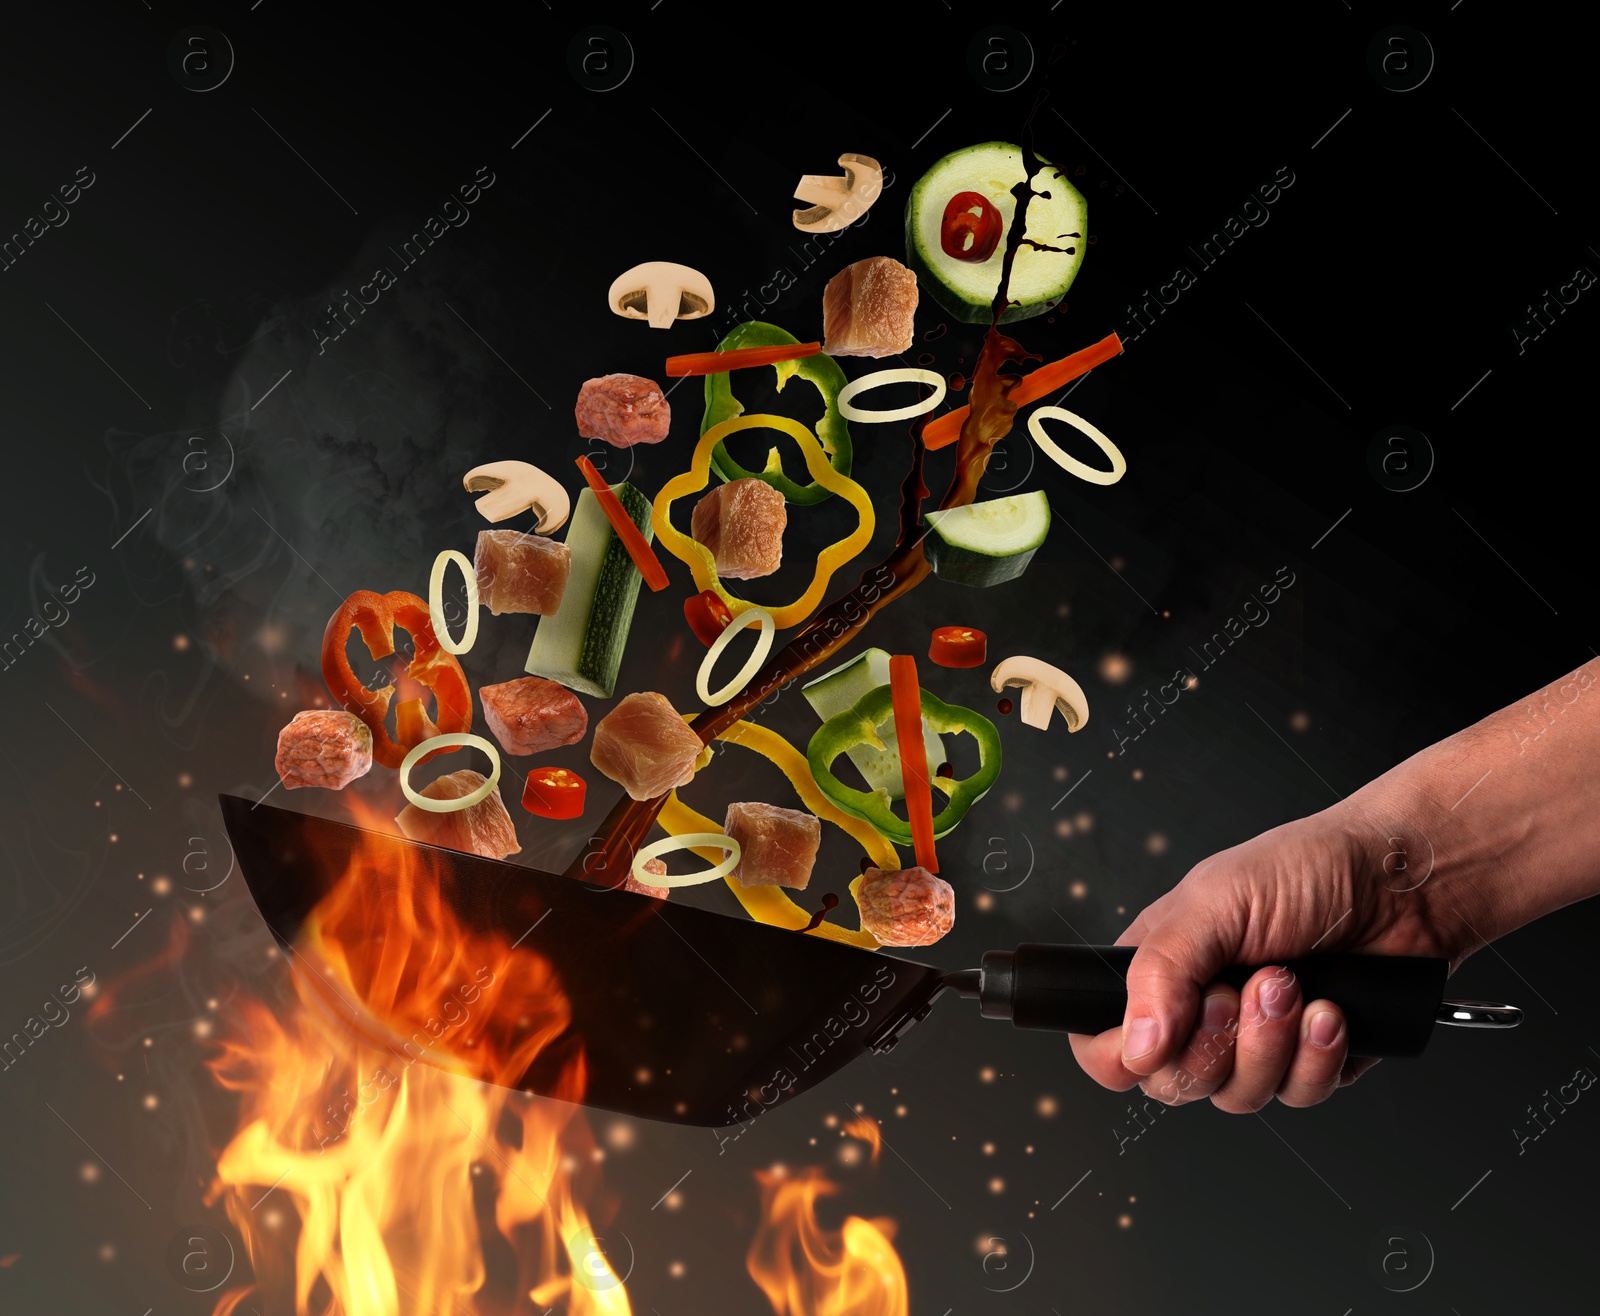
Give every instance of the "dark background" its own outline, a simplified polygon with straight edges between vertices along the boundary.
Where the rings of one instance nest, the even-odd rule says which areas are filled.
[[[820,287],[845,262],[903,251],[900,213],[913,180],[947,150],[1017,134],[1048,79],[1035,142],[1087,195],[1093,245],[1063,310],[1014,328],[1047,361],[1119,329],[1128,351],[1075,389],[1068,405],[1116,439],[1129,474],[1103,489],[1029,459],[1020,426],[984,486],[1047,488],[1059,522],[1023,579],[983,595],[930,581],[868,628],[866,643],[918,651],[932,624],[982,625],[997,652],[1037,651],[1083,681],[1094,715],[1077,737],[1006,722],[1002,782],[941,849],[960,917],[932,958],[952,968],[1024,939],[1114,939],[1131,916],[1208,853],[1329,803],[1418,749],[1559,676],[1595,654],[1589,397],[1600,288],[1584,293],[1521,351],[1510,326],[1583,265],[1600,272],[1587,161],[1592,42],[1557,10],[1329,3],[1267,17],[949,4],[714,11],[677,0],[598,11],[553,2],[501,9],[170,8],[133,1],[7,21],[2,230],[14,232],[85,165],[95,182],[0,278],[7,470],[0,538],[0,633],[10,636],[83,566],[95,582],[7,671],[0,897],[0,1033],[9,1034],[82,965],[108,985],[158,957],[181,926],[188,949],[111,1017],[89,1023],[84,1004],[0,1075],[0,1307],[7,1312],[209,1312],[168,1269],[166,1247],[189,1224],[229,1225],[200,1201],[234,1106],[209,1078],[196,1018],[223,1034],[240,998],[286,999],[285,975],[237,877],[205,893],[227,861],[214,794],[266,792],[277,728],[317,693],[316,646],[334,598],[356,588],[421,590],[439,548],[469,549],[478,522],[457,482],[471,464],[516,455],[562,471],[584,447],[567,416],[582,380],[614,369],[658,376],[663,354],[713,346],[705,323],[658,333],[606,313],[610,279],[639,260],[675,259],[706,271],[727,309],[787,267],[798,281],[762,314],[805,338],[820,335]],[[1471,959],[1452,986],[1524,1006],[1525,1026],[1506,1037],[1442,1030],[1422,1062],[1386,1064],[1321,1108],[1231,1118],[1203,1105],[1170,1112],[1118,1150],[1130,1099],[1092,1086],[1058,1037],[1017,1034],[949,1001],[888,1060],[864,1063],[719,1151],[711,1133],[649,1126],[606,1164],[636,1312],[765,1311],[742,1263],[758,1210],[754,1169],[820,1163],[845,1186],[823,1214],[893,1215],[916,1312],[1566,1311],[1592,1308],[1586,1240],[1597,1123],[1586,1099],[1518,1153],[1527,1106],[1594,1063],[1593,908],[1575,907]],[[795,178],[829,171],[841,150],[875,155],[895,177],[868,220],[807,269],[788,218]],[[1297,577],[1266,621],[1125,755],[1116,755],[1120,706],[1174,669],[1282,565]],[[697,659],[678,612],[688,573],[669,561],[675,588],[641,600],[619,690],[658,689],[690,708]],[[968,42],[996,17],[1026,33],[1036,62],[1020,88],[994,91],[968,72]],[[626,32],[634,65],[624,84],[600,93],[567,70],[568,41],[590,21]],[[908,446],[901,426],[854,426],[858,475],[881,501],[876,562]],[[203,93],[169,70],[169,43],[193,23],[223,30],[235,60],[226,82]],[[1435,462],[1420,487],[1398,493],[1373,476],[1368,451],[1396,423],[1425,433]],[[729,798],[783,798],[757,759],[735,750],[684,795],[715,816]],[[684,464],[700,409],[689,384],[667,443],[606,467],[651,492]],[[532,619],[488,617],[467,666],[474,684],[519,676]],[[495,183],[411,270],[387,255],[484,165]],[[397,284],[320,355],[312,328],[320,309],[386,263]],[[859,1102],[893,1145],[876,1172],[840,1164],[828,1118]],[[1212,268],[1190,253],[1284,166],[1295,182]],[[836,506],[791,517],[789,566],[753,597],[793,597],[807,552],[849,524]],[[980,338],[923,297],[917,330],[941,371],[970,370]],[[1427,77],[1368,69],[1369,42],[1402,20],[1425,32]],[[1135,339],[1123,310],[1182,264],[1197,282]],[[524,862],[560,867],[585,831],[521,818]],[[816,721],[792,694],[762,718],[802,744]],[[945,698],[992,708],[981,672],[940,674]],[[860,856],[833,834],[812,891]],[[687,1170],[677,1210],[650,1207]],[[388,777],[358,788],[388,808]]]

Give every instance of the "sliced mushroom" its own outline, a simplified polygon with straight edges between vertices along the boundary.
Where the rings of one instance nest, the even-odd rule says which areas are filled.
[[[660,329],[669,328],[676,319],[697,319],[709,314],[715,307],[714,292],[706,276],[690,267],[668,262],[648,262],[634,267],[617,278],[609,289],[608,300],[613,312],[626,318],[647,319],[651,326]]]
[[[847,152],[838,158],[838,163],[846,171],[842,177],[809,175],[803,176],[794,193],[795,199],[811,203],[809,209],[793,211],[793,222],[796,228],[809,233],[824,233],[837,231],[858,220],[878,199],[883,187],[883,172],[877,161],[867,156]]]
[[[991,673],[991,688],[998,693],[1008,687],[1021,687],[1020,716],[1023,724],[1042,730],[1048,728],[1053,710],[1059,709],[1070,732],[1076,732],[1086,723],[1089,713],[1086,696],[1076,681],[1061,670],[1032,657],[1014,656],[1003,660]]]
[[[462,479],[465,491],[485,494],[474,503],[478,511],[490,522],[501,522],[531,509],[539,518],[534,532],[547,535],[565,524],[570,514],[570,498],[563,486],[544,471],[524,461],[504,460],[481,465],[470,470]]]

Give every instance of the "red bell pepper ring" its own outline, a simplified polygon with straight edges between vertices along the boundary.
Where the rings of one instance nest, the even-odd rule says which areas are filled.
[[[472,695],[460,661],[441,647],[431,624],[428,602],[403,590],[382,594],[360,589],[349,596],[331,618],[324,633],[321,662],[325,683],[337,704],[360,718],[372,732],[374,761],[397,770],[408,751],[430,735],[469,732],[472,722]],[[345,649],[350,630],[357,629],[375,661],[394,655],[393,631],[397,625],[412,636],[414,654],[407,668],[407,676],[428,688],[435,698],[437,727],[426,715],[419,700],[407,701],[397,711],[397,740],[389,736],[384,722],[396,689],[394,683],[374,691],[363,685],[351,670]]]
[[[900,756],[907,814],[917,864],[931,873],[939,872],[936,854],[931,784],[928,777],[926,754],[922,731],[921,698],[914,657],[907,655],[892,655],[888,661],[897,749]]]
[[[955,626],[945,626],[934,629],[928,656],[933,663],[948,668],[969,668],[983,665],[986,661],[987,637],[985,633],[969,627]]]
[[[732,621],[731,612],[720,596],[713,591],[707,590],[684,601],[684,611],[686,620],[699,640],[709,648]]]
[[[531,770],[526,779],[522,800],[523,807],[532,815],[557,820],[577,819],[583,813],[586,800],[586,782],[581,776],[563,767],[541,767]]]
[[[941,220],[940,241],[943,252],[953,259],[975,263],[988,260],[998,246],[1003,227],[1000,213],[994,202],[978,192],[964,191],[956,194],[947,204]],[[966,240],[970,236],[972,240],[969,247]]]
[[[579,456],[576,461],[596,499],[645,581],[657,593],[668,585],[668,579],[665,570],[635,523],[613,491],[586,456]]]
[[[695,376],[718,374],[738,369],[777,364],[820,354],[822,347],[820,341],[759,346],[668,357],[665,366],[665,374],[670,377]]]

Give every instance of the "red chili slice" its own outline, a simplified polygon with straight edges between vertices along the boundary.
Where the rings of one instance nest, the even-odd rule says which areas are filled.
[[[810,342],[752,347],[668,357],[665,366],[665,374],[670,377],[709,375],[745,368],[782,363],[819,354],[823,348],[821,342]]]
[[[576,462],[616,533],[643,577],[654,592],[666,588],[668,580],[665,570],[637,526],[620,501],[586,456],[578,456]]]
[[[943,252],[954,259],[975,263],[987,260],[994,252],[1002,235],[1003,227],[999,210],[991,200],[977,192],[965,191],[956,194],[946,206],[941,222],[940,241]]]
[[[732,620],[732,614],[723,601],[714,591],[707,590],[684,601],[684,611],[686,619],[698,639],[709,648]]]
[[[566,820],[579,817],[583,813],[586,799],[586,782],[581,776],[561,767],[534,768],[528,773],[522,798],[523,807],[533,815],[556,820]]]
[[[909,655],[892,655],[888,661],[897,749],[900,756],[906,806],[917,864],[931,873],[939,872],[934,843],[932,789],[928,778],[922,728],[921,699],[914,658]]]
[[[961,626],[945,626],[934,629],[928,656],[933,663],[948,668],[968,668],[982,665],[986,659],[987,637],[984,632]]]

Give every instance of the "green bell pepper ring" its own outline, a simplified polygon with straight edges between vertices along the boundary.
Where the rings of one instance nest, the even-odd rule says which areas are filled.
[[[775,364],[779,391],[796,375],[817,387],[827,410],[813,429],[832,467],[842,475],[850,475],[853,451],[847,423],[838,410],[838,396],[847,383],[846,375],[833,358],[820,354]],[[712,450],[711,465],[721,479],[759,478],[779,491],[790,504],[813,505],[832,496],[831,492],[814,482],[801,486],[784,474],[778,448],[770,449],[765,471],[749,471],[735,462],[721,442]],[[705,413],[699,430],[702,435],[715,425],[744,413],[744,405],[733,395],[730,371],[706,375],[704,386]],[[717,345],[717,351],[791,344],[800,341],[784,330],[767,322],[751,321],[737,326]]]
[[[875,728],[893,717],[891,686],[882,685],[865,694],[855,705],[827,720],[812,737],[807,748],[808,765],[821,792],[844,812],[867,822],[888,839],[904,847],[914,844],[909,824],[893,814],[888,793],[882,789],[870,792],[857,790],[842,783],[831,773],[831,764],[851,747],[862,744],[886,749]],[[979,767],[972,776],[958,780],[935,776],[930,781],[948,797],[947,806],[934,817],[934,838],[942,838],[955,828],[971,805],[981,799],[993,785],[1001,768],[1001,739],[995,724],[973,710],[943,702],[924,689],[920,691],[921,713],[927,727],[937,734],[967,732],[977,740],[980,757]]]

